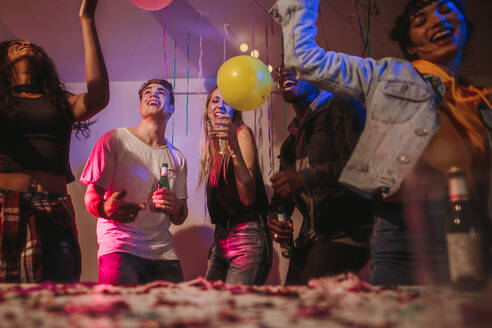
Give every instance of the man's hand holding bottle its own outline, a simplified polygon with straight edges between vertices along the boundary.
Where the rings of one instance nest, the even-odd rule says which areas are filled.
[[[160,188],[155,190],[152,196],[152,203],[156,209],[161,210],[165,213],[169,215],[177,215],[181,210],[181,204],[176,196],[174,192],[166,188]]]
[[[286,218],[285,211],[279,207],[277,211],[270,213],[268,219],[268,229],[270,234],[274,240],[280,243],[281,247],[282,255],[287,258],[293,257],[292,256],[294,246],[293,235],[293,222],[290,218]]]

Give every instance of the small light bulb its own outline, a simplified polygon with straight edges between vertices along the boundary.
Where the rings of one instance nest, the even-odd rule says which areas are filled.
[[[256,58],[260,57],[259,56],[259,51],[255,49],[251,51],[251,56],[252,56]]]
[[[240,46],[240,51],[244,53],[249,49],[247,48],[249,48],[247,43],[241,43]]]

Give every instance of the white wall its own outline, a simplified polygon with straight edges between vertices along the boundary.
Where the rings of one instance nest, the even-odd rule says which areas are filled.
[[[184,153],[188,162],[188,195],[189,216],[183,225],[171,227],[186,280],[192,279],[205,274],[208,250],[213,240],[213,227],[207,214],[203,189],[197,190],[197,180],[199,169],[199,147],[201,128],[202,101],[206,100],[206,91],[215,86],[215,80],[205,80],[201,88],[203,95],[199,96],[200,81],[196,79],[190,81],[188,101],[188,132],[186,136],[186,79],[176,80],[174,127],[174,145]],[[90,138],[78,139],[72,136],[70,162],[77,181],[69,185],[69,192],[73,199],[79,231],[79,237],[82,250],[82,281],[97,281],[97,264],[96,219],[86,211],[83,201],[85,187],[78,180],[92,147],[102,134],[109,130],[119,127],[136,125],[140,120],[137,91],[143,81],[111,82],[111,99],[107,108],[93,118],[98,121],[92,126]],[[267,191],[271,194],[268,177],[278,169],[278,150],[282,141],[287,135],[284,121],[288,124],[294,115],[290,105],[285,106],[286,116],[284,120],[284,104],[275,88],[271,99],[271,110],[273,153],[269,156],[268,115],[268,103],[256,110],[256,129],[255,125],[255,112],[245,112],[243,116],[246,122],[255,132],[264,179],[267,186]],[[288,262],[281,257],[277,243],[274,247],[274,263],[267,283],[278,284],[284,281]],[[68,83],[67,88],[74,92],[84,91],[85,83]],[[171,140],[172,118],[167,125],[166,137]]]

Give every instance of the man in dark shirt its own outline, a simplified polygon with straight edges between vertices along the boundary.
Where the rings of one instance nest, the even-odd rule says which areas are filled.
[[[289,127],[289,135],[281,146],[279,171],[270,178],[274,191],[269,218],[269,229],[273,239],[283,244],[292,242],[293,225],[290,219],[283,223],[277,220],[276,212],[280,204],[284,209],[289,217],[296,206],[303,217],[302,225],[291,256],[286,284],[306,284],[309,279],[349,271],[357,273],[368,263],[370,253],[368,246],[369,237],[372,226],[372,205],[370,201],[359,198],[337,182],[339,176],[354,148],[365,123],[365,110],[360,103],[352,99],[343,99],[325,91],[321,91],[309,83],[297,80],[292,73],[282,67],[277,70],[279,74],[279,84],[284,100],[292,105],[296,115]]]

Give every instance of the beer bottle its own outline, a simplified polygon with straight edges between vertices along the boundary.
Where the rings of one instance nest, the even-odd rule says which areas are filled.
[[[281,252],[284,258],[291,258],[294,250],[292,238],[287,242],[280,242]],[[282,205],[277,206],[277,217],[279,221],[279,222],[284,223],[287,221],[287,214]]]
[[[467,188],[463,169],[457,167],[453,167],[448,171],[449,185],[449,199],[451,207],[446,232],[448,255],[449,269],[451,284],[455,289],[462,290],[477,290],[485,285],[485,276],[483,258],[482,231],[479,219],[473,208]]]
[[[160,177],[158,185],[158,189],[163,188],[169,189],[170,188],[168,180],[168,163],[163,163],[161,168]]]

